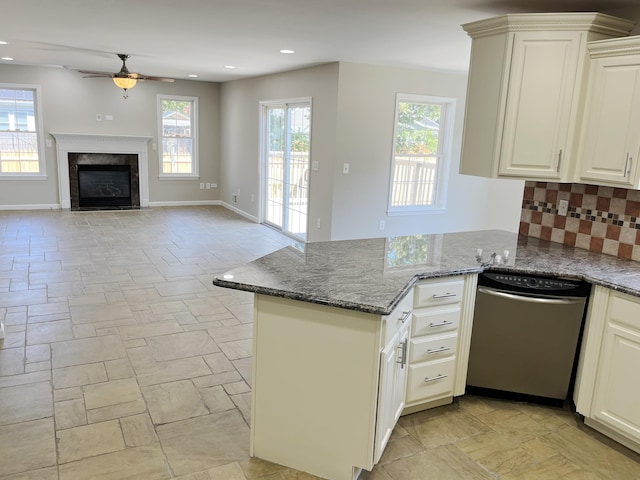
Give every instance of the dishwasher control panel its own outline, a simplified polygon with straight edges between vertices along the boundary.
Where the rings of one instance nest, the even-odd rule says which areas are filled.
[[[574,280],[548,277],[496,272],[485,272],[480,275],[479,283],[496,288],[554,294],[568,294],[585,289],[585,283],[579,280]]]

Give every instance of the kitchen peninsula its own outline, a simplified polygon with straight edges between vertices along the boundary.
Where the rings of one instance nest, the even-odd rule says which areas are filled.
[[[358,478],[361,469],[371,469],[377,462],[399,415],[444,404],[464,392],[477,274],[486,269],[576,277],[596,285],[592,307],[599,312],[607,310],[609,292],[631,298],[640,296],[640,263],[501,231],[473,232],[295,244],[214,278],[214,285],[255,292],[251,436],[251,455],[335,480]],[[578,410],[588,416],[592,409],[591,398],[597,390],[597,372],[604,320],[587,325],[581,364]],[[449,352],[429,362],[414,363],[414,350],[437,341]],[[422,335],[421,324],[436,328],[436,335]]]

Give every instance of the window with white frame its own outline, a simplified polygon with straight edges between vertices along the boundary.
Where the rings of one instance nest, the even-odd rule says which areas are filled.
[[[171,178],[198,177],[199,173],[198,158],[198,127],[197,123],[198,117],[198,101],[197,97],[158,95],[159,135],[161,146],[159,150],[160,160],[160,177]]]
[[[46,177],[44,152],[42,147],[43,141],[40,94],[40,87],[35,85],[0,84],[0,178],[42,178]]]
[[[414,213],[442,211],[445,207],[446,191],[452,141],[453,117],[456,99],[421,95],[397,94],[389,202],[389,213]]]

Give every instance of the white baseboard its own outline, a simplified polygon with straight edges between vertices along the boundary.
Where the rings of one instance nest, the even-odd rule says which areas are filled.
[[[0,205],[0,211],[3,210],[52,210],[56,209],[57,210],[61,209],[61,204],[25,204],[23,205]]]
[[[149,202],[149,207],[162,207],[185,206],[203,206],[222,205],[222,202],[219,200],[206,200],[202,201],[167,201]]]
[[[222,201],[218,204],[234,212],[255,223],[259,223],[259,222],[258,218],[252,215],[251,215],[244,211],[232,205]]]

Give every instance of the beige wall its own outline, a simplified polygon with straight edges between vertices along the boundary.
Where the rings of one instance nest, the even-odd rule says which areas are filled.
[[[231,195],[240,189],[238,203],[233,207],[250,217],[258,218],[260,186],[259,167],[259,101],[312,96],[312,160],[319,162],[319,171],[311,173],[310,184],[309,240],[314,241],[424,233],[498,228],[517,232],[524,182],[518,181],[485,179],[458,174],[467,75],[408,70],[347,63],[335,63],[297,71],[224,83],[221,90],[222,113],[221,200],[231,205]],[[396,92],[453,97],[457,99],[453,154],[448,187],[447,209],[443,214],[387,216],[387,207]],[[350,174],[342,174],[342,163],[350,163]],[[384,231],[379,230],[380,219],[387,223]],[[315,228],[319,218],[321,228]]]
[[[85,79],[77,72],[60,68],[31,67],[0,64],[0,83],[34,84],[41,86],[43,123],[45,138],[53,139],[53,146],[45,148],[47,180],[0,180],[0,208],[47,206],[56,208],[59,204],[55,141],[48,132],[115,134],[150,136],[154,138],[149,144],[149,187],[151,204],[204,202],[209,203],[218,199],[218,190],[199,190],[199,182],[219,183],[219,85],[213,83],[179,80],[173,83],[143,82],[130,91],[128,100],[122,99],[122,92],[108,79]],[[152,144],[157,142],[157,125],[156,106],[158,93],[177,95],[195,96],[199,98],[200,146],[200,180],[158,180],[159,167],[158,151],[152,149]],[[96,121],[96,113],[113,116],[113,121]]]
[[[349,63],[340,63],[340,72],[336,153],[336,170],[334,178],[333,239],[339,239],[421,233],[435,233],[498,228],[517,232],[520,213],[520,204],[524,185],[522,181],[484,179],[458,174],[467,80],[466,74],[408,70]],[[417,94],[456,98],[454,134],[445,212],[440,214],[402,215],[387,215],[387,209],[396,93]],[[346,175],[342,173],[342,163],[350,163],[350,173]],[[380,220],[385,220],[385,230],[379,230]]]
[[[234,81],[221,84],[221,141],[222,145],[221,162],[221,200],[249,217],[257,219],[260,215],[260,130],[260,102],[305,97],[312,97],[311,142],[311,160],[319,163],[319,170],[310,173],[310,187],[309,216],[312,220],[308,238],[313,241],[331,239],[332,196],[334,168],[337,88],[338,84],[338,63],[333,63],[315,67],[279,74]],[[238,204],[232,204],[231,195],[239,190]],[[315,228],[318,217],[321,221],[321,229]]]

